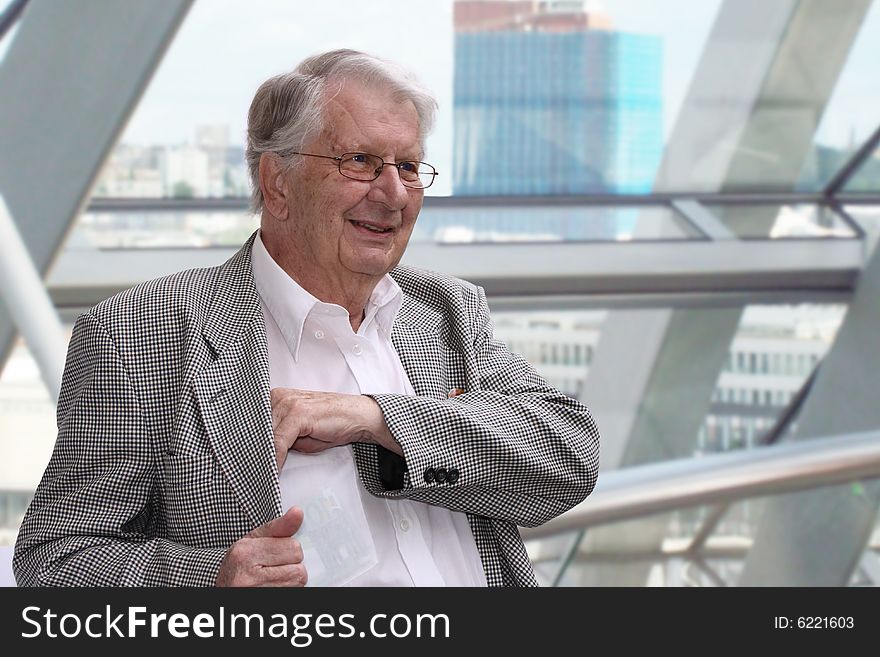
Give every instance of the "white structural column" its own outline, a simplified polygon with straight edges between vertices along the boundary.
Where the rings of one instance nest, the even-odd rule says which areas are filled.
[[[94,180],[193,0],[157,0],[149,2],[119,2],[112,0],[79,0],[70,3],[51,0],[31,0],[23,13],[18,30],[0,68],[0,190],[36,270],[44,277],[69,229],[83,207]],[[8,311],[0,306],[0,365],[5,362],[15,330]]]
[[[773,153],[773,182],[788,190],[794,187],[821,116],[870,1],[830,7],[814,0],[788,0],[770,3],[759,0],[729,0],[722,5],[666,151],[658,176],[657,191],[686,187],[705,192],[734,191],[746,180],[756,180],[752,166],[758,146],[762,154]],[[602,439],[602,468],[611,469],[689,455],[693,450],[725,357],[740,322],[741,306],[727,309],[669,310],[608,313],[582,398],[596,413]],[[588,531],[582,549],[621,554],[657,552],[668,531],[667,516]],[[652,563],[581,567],[571,583],[583,585],[644,585]],[[754,218],[768,228],[771,215],[763,208]],[[816,48],[816,29],[823,31],[822,49]]]
[[[855,485],[843,485],[771,498],[766,504],[739,583],[746,586],[845,586],[862,557],[868,538],[876,525],[880,493],[880,482],[871,480]],[[843,323],[832,346],[824,359],[797,423],[794,440],[808,440],[816,437],[877,429],[880,425],[880,407],[876,394],[880,386],[880,351],[877,347],[878,325],[880,321],[880,252],[876,251],[861,276]]]
[[[12,315],[16,325],[25,337],[53,401],[57,402],[64,363],[66,343],[63,327],[41,278],[32,261],[1,196],[0,197],[0,296]]]
[[[612,311],[604,324],[582,397],[595,412],[602,437],[602,468],[606,470],[636,466],[654,461],[686,457],[691,454],[727,349],[739,323],[740,309]],[[656,191],[684,186],[702,192],[719,192],[759,94],[761,85],[796,4],[794,0],[769,4],[756,0],[741,2],[726,2],[720,9],[671,136],[655,184]],[[667,515],[589,530],[581,549],[621,554],[658,552],[668,528]],[[651,570],[651,563],[627,563],[580,567],[570,583],[588,586],[643,586]],[[750,49],[742,46],[745,39],[754,44]]]

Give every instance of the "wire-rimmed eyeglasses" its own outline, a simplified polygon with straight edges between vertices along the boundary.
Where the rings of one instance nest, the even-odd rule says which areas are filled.
[[[397,168],[401,182],[405,187],[423,189],[430,187],[438,173],[433,166],[423,162],[417,161],[386,162],[379,156],[361,152],[345,153],[340,156],[329,156],[298,152],[293,152],[289,154],[322,158],[336,161],[340,173],[347,178],[363,181],[371,181],[377,179],[386,165],[393,166]]]

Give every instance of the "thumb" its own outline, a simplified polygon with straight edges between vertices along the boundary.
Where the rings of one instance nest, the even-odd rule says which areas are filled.
[[[304,515],[303,510],[295,506],[289,508],[285,514],[278,518],[276,518],[263,525],[256,528],[248,534],[252,537],[271,537],[280,538],[293,536],[299,529],[303,521]]]

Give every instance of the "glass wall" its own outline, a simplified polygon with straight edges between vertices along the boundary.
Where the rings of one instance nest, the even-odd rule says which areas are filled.
[[[97,265],[110,250],[174,248],[185,254],[215,248],[219,259],[253,233],[260,220],[247,210],[250,181],[244,157],[245,121],[250,98],[262,80],[289,69],[308,55],[340,46],[360,49],[407,64],[437,96],[440,111],[424,157],[440,171],[412,235],[417,248],[467,244],[532,245],[543,261],[553,262],[560,243],[580,242],[599,251],[645,241],[655,248],[640,273],[676,257],[705,269],[714,252],[693,253],[693,246],[810,240],[816,260],[832,241],[861,242],[867,263],[880,233],[880,150],[870,154],[841,189],[845,199],[819,195],[880,126],[880,70],[875,64],[880,46],[880,4],[846,4],[849,30],[820,30],[833,16],[807,16],[805,3],[749,3],[750,14],[737,16],[734,0],[607,0],[603,2],[480,0],[290,3],[273,0],[198,0],[194,4],[95,182],[88,208],[70,232],[67,248],[87,251]],[[621,458],[620,467],[755,448],[761,445],[834,341],[848,310],[845,283],[828,292],[791,281],[780,294],[794,293],[798,302],[751,300],[752,287],[717,293],[686,276],[664,291],[682,306],[651,299],[658,289],[624,290],[616,305],[572,291],[574,301],[527,291],[529,311],[494,312],[496,333],[558,388],[584,401],[600,418],[613,412],[584,392],[616,312],[626,310],[635,321],[630,343],[613,354],[623,363],[650,332],[652,315],[686,309],[693,327],[718,327],[720,315],[740,316],[729,332],[707,337],[719,353],[712,381],[649,390],[626,410],[647,419],[637,458]],[[713,585],[735,583],[765,500],[755,498],[722,507],[688,509],[602,528],[581,541],[562,584]],[[0,544],[9,544],[55,442],[54,407],[25,344],[19,339],[0,375]],[[552,583],[575,535],[527,544],[542,583]],[[706,407],[688,435],[664,435],[664,421],[685,405],[700,402]],[[603,382],[613,397],[625,398],[634,381],[622,374]],[[701,559],[691,559],[682,552],[711,523]],[[129,270],[119,266],[105,284],[138,284]],[[627,452],[612,432],[603,438],[603,454]],[[820,68],[818,60],[833,49],[839,67]],[[647,377],[663,363],[628,363]],[[669,359],[683,365],[706,355],[685,353]],[[0,63],[14,36],[14,27],[0,43]],[[871,580],[859,566],[849,583]],[[721,74],[739,64],[741,77]],[[83,308],[65,308],[67,318]]]
[[[260,0],[244,5],[233,0],[214,0],[194,4],[94,189],[99,197],[223,197],[248,195],[248,177],[243,152],[247,106],[256,88],[267,77],[284,71],[309,54],[345,46],[404,61],[439,98],[439,118],[425,156],[441,172],[429,195],[640,193],[650,191],[662,152],[721,1],[676,0],[662,4],[630,0],[594,3],[450,1],[413,4],[396,0],[386,2],[282,3]]]
[[[678,512],[674,516],[650,517],[638,522],[621,522],[606,526],[625,539],[613,549],[589,542],[574,533],[551,542],[527,543],[540,582],[546,586],[558,580],[559,586],[618,586],[627,573],[636,573],[646,587],[719,587],[736,586],[742,574],[749,551],[754,544],[760,512],[772,497],[757,497],[726,505],[703,506]],[[880,520],[872,529],[864,550],[857,558],[847,586],[876,586],[876,552],[880,543]],[[648,550],[635,544],[636,537],[652,533],[658,521],[670,531]],[[573,541],[578,541],[580,546],[570,557],[567,566],[563,568],[560,560]],[[833,550],[839,537],[825,536],[823,549]],[[860,483],[853,485],[854,494],[859,495]],[[681,523],[685,518],[688,530],[682,531]],[[627,545],[626,536],[635,539]]]

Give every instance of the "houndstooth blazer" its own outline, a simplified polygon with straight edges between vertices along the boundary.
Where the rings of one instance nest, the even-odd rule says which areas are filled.
[[[212,585],[227,548],[252,529],[282,514],[272,432],[267,342],[259,298],[250,272],[252,238],[224,265],[183,272],[136,286],[103,302],[77,320],[70,343],[58,407],[58,435],[54,452],[20,528],[13,563],[19,585]],[[489,586],[537,584],[516,525],[537,526],[582,501],[595,485],[598,467],[598,431],[586,407],[548,386],[527,362],[494,339],[483,289],[447,276],[399,266],[391,273],[405,294],[391,337],[417,395],[375,394],[391,431],[404,450],[404,460],[375,445],[353,445],[362,484],[375,496],[407,498],[467,513]],[[456,477],[431,476],[441,469],[458,472]],[[447,398],[454,387],[465,393]]]

